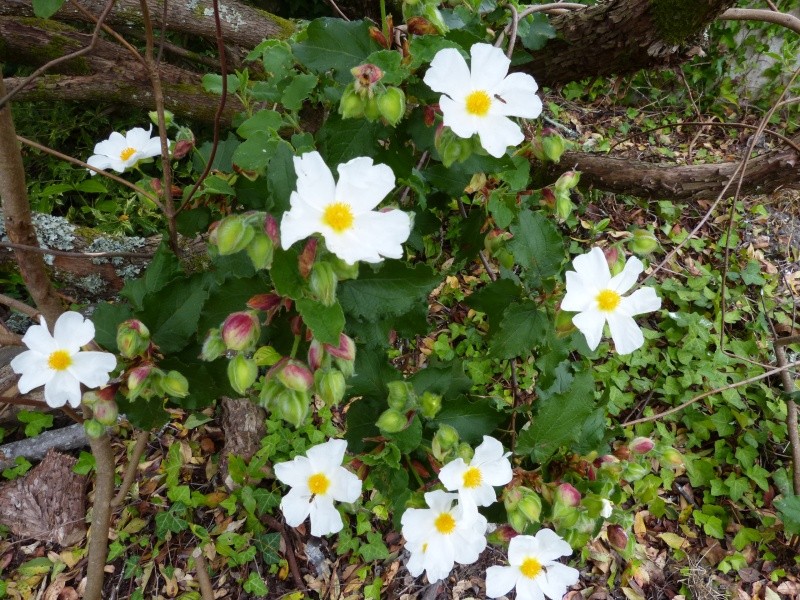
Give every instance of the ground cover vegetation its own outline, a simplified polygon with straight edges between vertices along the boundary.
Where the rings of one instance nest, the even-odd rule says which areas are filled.
[[[67,417],[80,423],[91,451],[49,455],[37,466],[23,455],[3,465],[0,595],[15,598],[470,598],[791,598],[799,595],[800,451],[797,423],[799,235],[798,24],[789,2],[746,7],[723,1],[672,3],[638,0],[527,5],[492,1],[310,2],[304,8],[263,5],[293,21],[240,4],[15,0],[0,9],[0,118],[0,197],[4,214],[0,344],[17,349],[0,363],[3,401],[59,409],[56,414],[24,409],[2,427],[3,442],[26,438],[37,444]],[[764,54],[772,59],[757,90],[738,85]],[[75,262],[90,266],[92,287],[76,285]],[[52,61],[89,44],[90,51],[60,63]],[[35,54],[31,39],[50,50]]]

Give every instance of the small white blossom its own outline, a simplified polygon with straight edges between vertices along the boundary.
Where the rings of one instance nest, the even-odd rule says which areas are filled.
[[[477,43],[470,48],[471,62],[469,68],[459,52],[453,48],[442,49],[435,55],[423,80],[433,91],[442,93],[439,104],[443,114],[443,122],[459,137],[468,138],[477,133],[484,149],[492,156],[501,157],[509,146],[516,146],[525,139],[521,127],[507,117],[537,118],[542,112],[542,102],[536,95],[538,87],[532,76],[521,73],[507,74],[511,62],[500,49],[484,43]]]
[[[339,532],[343,527],[343,522],[340,514],[333,504],[334,500],[341,502],[355,502],[361,494],[362,484],[358,477],[341,466],[347,446],[346,440],[333,439],[308,449],[305,456],[299,456],[290,461],[274,464],[274,471],[278,480],[292,488],[282,499],[280,506],[288,525],[296,528],[310,515],[311,535],[320,536]]]
[[[512,479],[512,470],[508,457],[511,453],[505,452],[501,443],[492,437],[484,436],[482,444],[477,447],[469,465],[461,458],[457,458],[444,466],[439,473],[439,478],[448,491],[458,491],[459,503],[467,507],[488,506],[496,501],[496,494],[493,486],[501,486],[506,484]]]
[[[87,159],[88,164],[98,169],[104,170],[109,168],[121,173],[134,166],[138,161],[160,155],[161,151],[161,142],[159,136],[151,137],[152,126],[147,130],[140,128],[134,128],[128,131],[124,135],[118,132],[112,132],[109,138],[96,144],[94,150],[94,154]],[[96,171],[91,171],[91,175],[95,175]]]
[[[612,515],[613,507],[613,503],[606,498],[601,499],[602,504],[602,508],[600,512],[600,516],[607,519]]]
[[[373,210],[395,186],[395,178],[390,166],[374,163],[370,157],[358,157],[338,166],[339,179],[336,183],[331,172],[318,152],[311,152],[294,158],[294,165],[297,176],[297,188],[290,195],[290,210],[284,214],[280,228],[282,246],[285,250],[294,243],[315,233],[321,233],[329,250],[350,265],[360,261],[375,263],[387,258],[401,258],[403,254],[402,244],[410,235],[411,223],[410,216],[401,210],[377,211]]]
[[[590,349],[594,350],[599,344],[606,321],[618,354],[628,354],[642,346],[645,339],[633,316],[658,310],[662,303],[652,288],[644,287],[637,290],[627,297],[622,295],[632,287],[643,270],[643,263],[636,257],[629,257],[621,273],[612,277],[603,251],[596,246],[589,253],[576,257],[573,261],[574,270],[566,273],[566,294],[561,304],[563,310],[579,313],[572,318],[574,324],[584,335]]]
[[[407,509],[401,519],[403,536],[406,540],[406,548],[411,554],[407,566],[410,573],[416,578],[425,570],[429,582],[433,583],[447,577],[456,562],[460,564],[470,564],[476,561],[486,545],[485,533],[488,521],[476,511],[465,509],[460,505],[452,506],[458,495],[437,490],[425,494],[425,499],[430,509]]]
[[[516,600],[542,600],[544,596],[554,600],[561,600],[568,588],[578,581],[579,571],[556,561],[559,557],[571,554],[572,550],[568,543],[550,529],[542,529],[535,536],[521,535],[512,538],[509,545],[508,556],[510,566],[492,566],[487,569],[486,578],[486,596],[493,598],[503,596],[516,587]]]
[[[21,375],[18,385],[19,391],[24,394],[43,385],[45,400],[50,407],[57,408],[69,403],[73,407],[79,407],[81,396],[80,383],[90,388],[98,388],[109,382],[109,374],[116,366],[116,357],[111,353],[92,351],[81,351],[80,348],[94,340],[95,330],[93,323],[76,312],[65,312],[57,320],[51,336],[44,318],[40,317],[40,324],[31,326],[21,340],[30,349],[15,357],[10,364],[14,372]]]

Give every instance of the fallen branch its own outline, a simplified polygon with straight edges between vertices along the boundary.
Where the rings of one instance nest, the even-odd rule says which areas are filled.
[[[83,425],[79,424],[74,424],[60,429],[46,431],[34,437],[5,444],[0,446],[0,471],[14,466],[16,457],[22,457],[30,461],[41,461],[50,449],[64,450],[72,450],[87,446],[88,442]]]

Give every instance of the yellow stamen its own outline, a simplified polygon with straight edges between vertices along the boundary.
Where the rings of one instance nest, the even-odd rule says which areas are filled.
[[[120,154],[120,158],[122,161],[126,161],[132,156],[136,153],[136,149],[131,147],[126,147],[128,148],[123,149]]]
[[[463,474],[463,486],[466,488],[476,488],[480,486],[482,482],[482,476],[481,472],[478,468],[474,467],[469,467]]]
[[[61,371],[67,369],[73,362],[69,353],[65,350],[58,350],[51,353],[48,358],[48,365],[51,369]]]
[[[422,546],[422,552],[423,554],[427,552],[428,544],[426,541]]]
[[[542,564],[535,558],[529,557],[524,560],[522,564],[519,568],[522,574],[526,577],[532,579],[536,577],[542,570]]]
[[[352,227],[354,216],[349,204],[337,202],[327,206],[324,212],[322,221],[337,233],[341,233]]]
[[[615,310],[619,304],[621,299],[621,296],[613,290],[605,289],[598,293],[596,300],[600,310],[609,312]]]
[[[466,109],[469,114],[481,117],[485,117],[491,107],[491,100],[488,94],[482,90],[476,90],[468,95],[466,99]]]
[[[315,495],[324,495],[327,491],[331,483],[328,477],[322,473],[318,473],[311,475],[308,479],[308,487],[310,492]]]
[[[456,523],[453,517],[448,513],[442,513],[435,519],[434,524],[437,530],[441,533],[446,535],[452,533],[456,527]]]

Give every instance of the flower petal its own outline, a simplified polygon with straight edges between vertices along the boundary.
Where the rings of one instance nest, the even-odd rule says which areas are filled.
[[[336,187],[332,173],[318,152],[314,151],[293,158],[293,164],[297,175],[296,190],[301,200],[320,211],[335,198]],[[294,208],[294,200],[291,204]]]
[[[147,130],[142,128],[136,127],[127,131],[125,135],[126,145],[140,151],[151,139],[152,125]]]
[[[354,474],[342,467],[338,467],[334,476],[329,494],[334,500],[342,502],[353,502],[357,501],[361,494],[362,488],[362,481]]]
[[[611,277],[609,266],[602,249],[598,247],[594,247],[590,252],[573,258],[573,266],[578,275],[582,278],[585,284],[599,290],[607,288]]]
[[[492,107],[497,114],[521,117],[530,119],[538,117],[542,111],[542,101],[536,94],[538,87],[533,77],[523,73],[512,73],[496,86],[493,91],[504,101],[492,102]]]
[[[44,355],[48,355],[59,348],[58,344],[51,335],[48,330],[43,318],[42,317],[41,324],[29,327],[21,341],[31,350]]]
[[[536,579],[536,582],[546,596],[554,600],[561,600],[569,587],[573,585],[578,581],[579,575],[578,570],[559,563],[555,563],[547,567],[546,573],[542,576]]]
[[[458,136],[462,138],[469,138],[473,135],[478,132],[478,123],[481,118],[467,113],[465,104],[463,100],[459,101],[453,100],[448,97],[444,96],[440,99],[440,106],[443,116],[443,124],[448,127]]]
[[[276,478],[283,483],[293,488],[297,488],[300,492],[310,495],[308,488],[308,478],[314,473],[308,458],[304,456],[299,456],[292,460],[275,464],[273,468]]]
[[[461,99],[466,96],[470,79],[470,70],[460,52],[453,48],[446,48],[439,51],[434,57],[422,81],[434,91],[446,94],[454,99]]]
[[[605,315],[598,310],[590,309],[575,315],[572,319],[573,324],[584,334],[588,347],[592,350],[596,349],[602,339],[603,329],[607,316],[609,319],[611,315]]]
[[[161,140],[158,136],[150,138],[138,151],[140,158],[148,158],[162,155],[161,154]],[[169,139],[166,143],[169,149]]]
[[[124,168],[122,171],[114,165],[119,165],[119,161],[113,160],[104,155],[95,154],[89,157],[86,162],[97,169],[104,170],[111,168],[119,172],[124,172]],[[97,175],[96,171],[90,171],[91,176]]]
[[[616,312],[607,315],[611,336],[614,342],[616,351],[621,355],[628,354],[641,347],[645,341],[641,330],[632,317]]]
[[[491,598],[495,598],[505,595],[509,592],[516,586],[519,574],[519,569],[515,567],[503,566],[492,566],[487,569],[485,581],[486,583],[486,595]]]
[[[567,271],[565,275],[567,292],[561,302],[561,309],[570,312],[582,312],[590,309],[595,306],[595,297],[598,291],[591,287],[587,286],[583,278],[576,271]]]
[[[498,158],[504,155],[508,146],[518,146],[524,139],[524,135],[520,127],[515,123],[506,117],[498,115],[492,116],[491,115],[481,119],[478,129],[481,144],[486,151],[492,156]]]
[[[340,439],[331,439],[326,442],[312,447],[307,450],[306,455],[310,462],[312,472],[323,472],[330,476],[342,464],[347,445],[347,441]]]
[[[538,583],[542,576],[542,574],[534,579],[531,579],[527,577],[521,577],[517,580],[516,591],[516,600],[544,600],[544,595]],[[556,600],[562,600],[560,599],[553,599]]]
[[[502,458],[505,452],[501,442],[490,436],[484,435],[482,443],[475,448],[474,454],[470,464],[472,466],[479,466],[485,464],[492,463]]]
[[[296,527],[303,523],[310,513],[311,509],[311,495],[302,493],[296,486],[290,490],[281,500],[280,506],[287,524],[292,527]]]
[[[402,258],[403,254],[402,244],[408,238],[411,228],[410,218],[407,213],[399,210],[393,210],[385,212],[367,212],[357,216],[353,227],[343,234],[337,234],[331,230],[323,231],[328,249],[350,265],[358,261],[379,262],[385,257],[390,258]]]
[[[126,138],[118,132],[112,132],[107,140],[104,140],[96,144],[94,148],[94,153],[111,157],[118,157],[122,150],[124,150],[127,146]]]
[[[437,490],[425,493],[424,496],[426,502],[430,508],[434,513],[449,512],[453,503],[457,498],[457,494],[445,492],[440,490]]]
[[[629,290],[635,284],[637,279],[644,269],[643,263],[637,257],[631,256],[627,261],[622,271],[611,279],[608,284],[607,288],[615,291],[619,294],[623,294]]]
[[[292,208],[287,212],[283,214],[280,226],[280,233],[281,245],[283,249],[288,249],[296,242],[306,238],[320,231],[320,218],[322,213],[309,205],[304,204],[297,192],[292,192],[290,198]]]
[[[626,315],[631,316],[655,311],[661,309],[661,300],[656,294],[655,289],[648,287],[644,287],[636,290],[629,296],[622,298],[620,303],[619,312]]]
[[[442,536],[435,536],[430,539],[425,556],[426,573],[429,582],[433,583],[447,578],[452,570],[455,562],[454,557],[453,544]]]
[[[511,62],[502,50],[489,44],[481,43],[472,44],[470,51],[471,58],[470,67],[471,75],[470,79],[472,88],[485,90],[491,93],[503,80],[506,76]]]
[[[95,335],[95,328],[92,321],[84,318],[81,314],[73,311],[69,311],[62,314],[55,323],[53,337],[56,341],[59,347],[67,350],[72,354],[76,352],[83,346],[91,342]]]
[[[457,458],[444,465],[439,473],[439,478],[446,490],[453,491],[457,490],[463,485],[462,477],[467,468],[466,464],[462,458]]]
[[[539,552],[540,562],[552,561],[564,556],[570,556],[573,552],[572,547],[560,536],[552,530],[544,528],[540,530],[535,536],[540,548]]]
[[[384,164],[373,164],[373,159],[366,157],[358,157],[338,166],[339,179],[336,185],[335,200],[339,202],[349,204],[354,214],[370,211],[378,205],[392,190],[395,186],[395,177],[391,168]]]
[[[25,394],[36,388],[46,384],[53,377],[53,370],[47,366],[47,357],[38,353],[31,351],[27,351],[20,354],[13,359],[10,364],[14,372],[21,375],[17,385],[20,393]]]
[[[80,385],[78,381],[66,371],[52,371],[53,375],[45,384],[44,394],[46,403],[53,408],[59,408],[68,402],[74,409],[80,405],[81,397]]]
[[[515,567],[519,567],[527,557],[532,556],[538,558],[540,550],[540,543],[535,537],[528,535],[517,535],[509,541],[508,558],[510,564]]]
[[[80,382],[89,388],[97,388],[103,386],[109,382],[109,374],[116,366],[116,357],[112,354],[104,352],[86,351],[88,352],[79,352],[72,355],[72,364],[68,367],[68,371]]]
[[[420,542],[426,540],[433,529],[433,510],[425,509],[407,508],[401,517],[401,528],[403,537],[409,542]]]
[[[416,543],[406,542],[405,547],[410,555],[406,567],[411,575],[414,577],[419,577],[425,569],[425,552],[422,551],[422,546],[426,543],[421,541]]]
[[[311,503],[310,513],[311,529],[311,535],[316,536],[321,536],[339,532],[343,527],[343,522],[340,514],[334,506],[331,498],[327,496],[321,496],[317,495]]]

